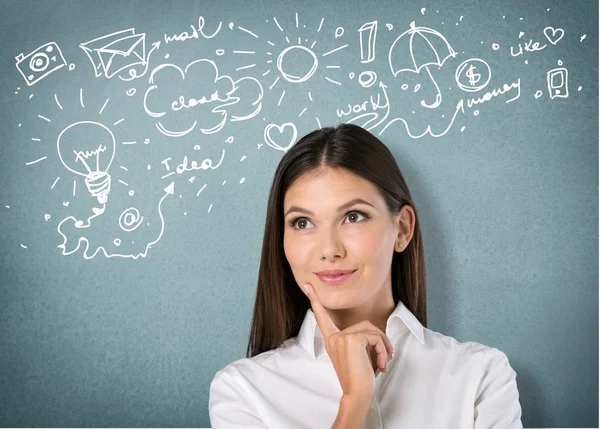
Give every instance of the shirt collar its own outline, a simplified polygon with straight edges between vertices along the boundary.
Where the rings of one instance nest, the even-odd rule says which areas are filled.
[[[422,325],[419,321],[405,305],[400,299],[394,310],[388,318],[386,328],[386,334],[390,336],[390,327],[395,323],[399,326],[401,330],[405,329],[409,329],[412,334],[424,345],[424,330]],[[307,311],[297,337],[299,344],[314,358],[316,358],[315,351],[315,340],[322,337],[322,333],[311,308],[310,307]],[[394,322],[398,321],[402,323]]]

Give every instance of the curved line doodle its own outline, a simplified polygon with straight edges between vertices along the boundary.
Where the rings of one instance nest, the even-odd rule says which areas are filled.
[[[99,246],[90,256],[88,253],[90,247],[90,243],[88,239],[84,237],[80,237],[75,248],[70,251],[66,251],[67,236],[60,230],[62,226],[66,221],[70,220],[74,221],[77,228],[88,228],[91,224],[89,221],[93,216],[88,219],[87,226],[80,223],[72,216],[67,217],[60,222],[57,228],[58,233],[62,236],[63,242],[56,247],[62,249],[62,254],[66,256],[76,252],[83,244],[83,250],[82,254],[85,259],[93,259],[101,250],[106,258],[118,257],[136,259],[140,257],[146,258],[149,249],[161,239],[164,231],[164,219],[161,208],[163,202],[168,195],[174,195],[174,182],[172,182],[164,189],[165,193],[160,200],[158,204],[158,213],[161,223],[160,231],[157,238],[153,241],[147,244],[145,250],[136,255],[113,253],[107,253],[106,249],[102,246]]]

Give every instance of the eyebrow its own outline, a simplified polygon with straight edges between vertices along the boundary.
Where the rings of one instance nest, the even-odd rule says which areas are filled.
[[[360,198],[356,198],[338,207],[338,211],[342,211],[356,204],[365,204],[375,208],[372,204]],[[315,215],[310,211],[298,206],[291,206],[284,216],[285,217],[292,212],[297,212],[304,213],[310,215]]]

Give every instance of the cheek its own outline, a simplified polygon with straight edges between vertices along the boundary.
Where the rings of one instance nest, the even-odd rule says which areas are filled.
[[[299,240],[294,240],[289,234],[285,234],[283,242],[284,252],[287,260],[293,270],[297,267],[302,264],[304,259],[307,252],[305,251],[304,246]]]
[[[384,233],[379,227],[376,227],[363,230],[348,242],[352,249],[352,254],[361,261],[366,264],[374,264],[378,263],[384,253],[387,246]]]
[[[371,230],[369,233],[361,234],[353,244],[352,251],[358,262],[365,266],[365,274],[369,276],[371,281],[379,282],[381,276],[385,276],[389,270],[392,254],[393,241],[388,240],[386,232],[381,230]]]

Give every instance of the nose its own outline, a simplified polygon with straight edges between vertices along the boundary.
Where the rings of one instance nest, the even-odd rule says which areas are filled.
[[[327,260],[333,260],[345,256],[345,248],[341,239],[338,233],[335,228],[331,228],[323,234],[323,238],[321,243],[321,247],[322,259]]]

